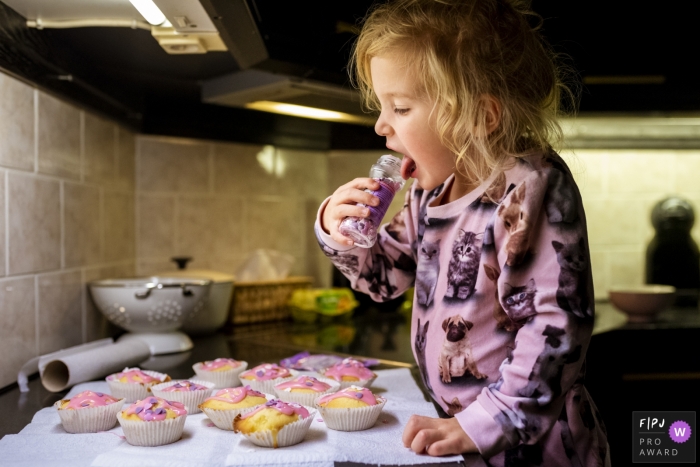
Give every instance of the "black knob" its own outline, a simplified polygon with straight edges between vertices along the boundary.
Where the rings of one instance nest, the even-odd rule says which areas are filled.
[[[178,267],[178,269],[182,270],[186,269],[187,263],[192,260],[192,257],[172,257],[171,260],[177,263]]]

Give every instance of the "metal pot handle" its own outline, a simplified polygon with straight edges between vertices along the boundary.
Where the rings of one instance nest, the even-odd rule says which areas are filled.
[[[156,284],[151,283],[146,285],[146,291],[139,291],[135,292],[134,296],[138,299],[145,299],[149,297],[153,289],[176,288],[182,288],[182,295],[186,297],[192,296],[194,294],[187,286],[188,284],[184,283],[164,284],[160,283]]]

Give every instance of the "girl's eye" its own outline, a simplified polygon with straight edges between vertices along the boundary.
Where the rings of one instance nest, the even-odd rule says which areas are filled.
[[[409,109],[407,108],[394,108],[394,112],[399,115],[404,115],[408,113]]]

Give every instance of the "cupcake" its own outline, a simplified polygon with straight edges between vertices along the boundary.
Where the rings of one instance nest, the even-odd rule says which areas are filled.
[[[357,386],[351,386],[338,392],[319,397],[315,404],[328,428],[340,431],[358,431],[371,428],[375,423],[386,402],[385,398],[374,395],[369,389]]]
[[[227,388],[218,391],[215,395],[208,398],[199,405],[199,409],[203,411],[218,428],[225,430],[233,430],[233,421],[236,416],[249,411],[256,407],[266,403],[271,397],[250,388],[250,385],[245,387]]]
[[[311,411],[301,405],[274,399],[244,414],[240,414],[235,417],[233,425],[234,432],[242,434],[253,443],[259,446],[275,448],[289,446],[300,443],[305,437],[311,423],[315,411]]]
[[[340,388],[344,389],[352,385],[364,387],[370,387],[377,375],[366,367],[363,362],[350,358],[346,358],[340,362],[326,369],[323,374],[327,378],[331,379],[340,383]]]
[[[150,396],[131,405],[117,414],[117,418],[123,430],[126,439],[129,444],[140,446],[158,446],[173,443],[181,438],[183,431],[187,413],[184,404],[174,401],[170,401],[154,396]]]
[[[244,361],[239,361],[229,358],[217,358],[216,360],[200,362],[193,365],[193,368],[199,379],[213,382],[216,388],[229,388],[238,386],[241,384],[238,377],[240,373],[246,370],[248,364]]]
[[[339,383],[329,379],[323,378],[319,379],[312,376],[300,375],[293,379],[281,382],[273,387],[278,398],[284,401],[297,403],[302,405],[313,406],[314,401],[320,396],[334,392],[340,389]]]
[[[190,414],[199,413],[200,411],[198,405],[211,395],[214,383],[208,381],[190,380],[180,380],[161,383],[150,388],[154,396],[183,403]]]
[[[107,376],[106,380],[114,397],[125,398],[127,402],[133,402],[137,400],[144,399],[150,395],[152,386],[168,381],[171,379],[167,374],[147,370],[143,371],[138,368],[126,368],[121,372]]]
[[[70,433],[94,433],[111,429],[117,424],[117,413],[122,407],[124,398],[117,398],[107,394],[87,390],[80,393],[68,400],[59,400],[53,405],[56,407],[64,429]]]
[[[257,366],[240,374],[239,378],[243,385],[250,385],[250,387],[258,391],[269,394],[274,394],[274,386],[284,381],[292,378],[299,373],[294,370],[290,370],[275,364],[269,364],[265,363]]]

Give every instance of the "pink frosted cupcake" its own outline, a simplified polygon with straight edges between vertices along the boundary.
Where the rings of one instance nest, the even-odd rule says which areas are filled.
[[[217,358],[216,360],[200,362],[193,365],[193,368],[199,379],[213,382],[216,388],[229,388],[238,386],[241,384],[238,377],[241,372],[245,371],[248,365],[246,361],[240,361],[230,358]]]
[[[239,379],[243,385],[250,385],[251,388],[267,394],[274,394],[274,386],[299,374],[297,371],[288,369],[275,364],[264,363],[244,372],[239,375]]]
[[[151,390],[154,395],[168,400],[180,402],[184,404],[189,414],[200,413],[199,405],[210,395],[215,384],[209,381],[191,380],[179,380],[159,384],[152,387]]]
[[[117,412],[121,409],[124,399],[114,397],[110,395],[98,392],[94,392],[88,390],[80,393],[68,400],[59,400],[53,405],[56,407],[63,426],[66,431],[70,433],[94,433],[111,429],[117,424]]]
[[[236,416],[252,410],[256,407],[265,404],[272,396],[261,393],[250,388],[250,385],[245,387],[227,388],[219,390],[215,395],[206,399],[199,407],[218,428],[225,430],[233,430],[233,422]]]
[[[184,428],[187,412],[182,402],[170,401],[154,396],[150,396],[131,405],[117,414],[117,418],[123,430],[126,439],[129,444],[140,446],[158,446],[173,443],[181,438]]]
[[[275,448],[289,446],[300,443],[307,433],[315,411],[294,403],[289,403],[278,400],[271,400],[266,403],[245,414],[239,415],[234,419],[234,432],[243,434],[249,440],[256,445]]]
[[[171,379],[167,374],[145,370],[143,371],[138,368],[126,368],[121,372],[113,374],[106,377],[107,382],[113,395],[119,398],[125,398],[127,402],[133,402],[137,400],[143,399],[151,395],[151,387],[170,380]]]
[[[363,387],[370,387],[377,375],[369,369],[360,361],[350,358],[346,358],[340,362],[326,369],[323,374],[326,378],[331,379],[340,383],[340,388],[343,389],[353,385]]]
[[[356,386],[351,386],[338,392],[319,397],[315,404],[328,428],[340,431],[358,431],[370,428],[375,424],[386,402],[386,399],[375,395],[367,388]]]
[[[300,375],[293,379],[275,385],[274,389],[277,396],[281,400],[309,406],[313,406],[314,401],[320,396],[334,392],[340,389],[339,383],[329,379],[323,378],[316,378],[312,376]]]

